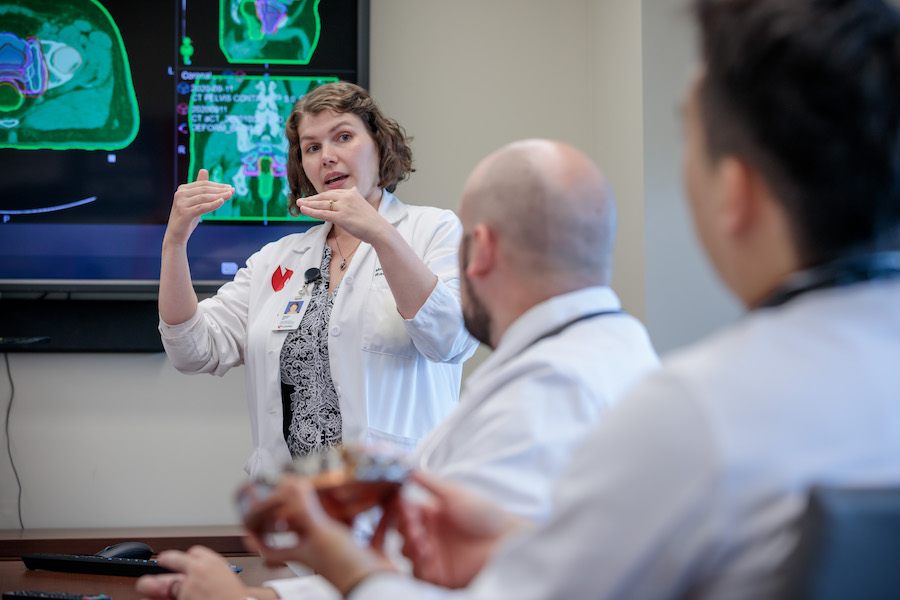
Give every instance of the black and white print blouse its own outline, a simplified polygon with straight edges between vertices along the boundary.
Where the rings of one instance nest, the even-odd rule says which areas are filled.
[[[335,300],[340,289],[340,285],[328,296],[332,250],[326,243],[320,269],[323,279],[314,284],[308,306],[297,329],[289,332],[283,345],[280,358],[282,401],[284,412],[284,433],[290,452],[294,457],[323,452],[341,443],[342,435],[342,422],[337,394],[331,376],[328,349],[328,327]]]

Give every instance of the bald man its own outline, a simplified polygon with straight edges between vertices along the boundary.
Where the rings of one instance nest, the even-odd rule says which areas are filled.
[[[459,211],[463,232],[460,251],[461,294],[465,324],[474,337],[495,351],[466,381],[458,408],[422,442],[417,450],[418,466],[502,504],[507,511],[534,520],[543,520],[551,509],[550,487],[597,417],[613,406],[626,389],[659,364],[643,324],[622,311],[619,299],[610,287],[617,210],[607,183],[599,169],[582,153],[569,145],[546,140],[526,140],[505,146],[480,162],[466,183]]]
[[[628,388],[659,365],[644,325],[624,312],[610,285],[616,224],[616,206],[604,175],[584,154],[569,145],[547,140],[527,140],[509,144],[482,160],[466,183],[459,211],[464,233],[460,247],[462,304],[466,326],[474,337],[495,350],[465,382],[458,408],[419,444],[414,457],[420,469],[456,483],[518,517],[539,523],[550,515],[554,482],[599,417],[612,407]],[[246,590],[220,559],[204,548],[187,554],[171,553],[159,558],[172,569],[191,573],[179,590],[178,598],[304,598],[341,597],[319,577],[268,582],[267,589]],[[143,578],[137,589],[153,598],[169,598],[171,577]]]

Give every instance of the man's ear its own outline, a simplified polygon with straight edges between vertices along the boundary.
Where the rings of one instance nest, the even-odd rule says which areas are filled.
[[[765,190],[764,184],[758,173],[744,161],[733,157],[724,157],[718,166],[722,189],[720,211],[718,222],[726,234],[730,236],[740,236],[750,230],[760,215],[761,202],[765,199],[762,194]]]
[[[466,275],[471,278],[482,277],[489,273],[495,268],[498,252],[497,239],[494,231],[484,224],[478,224],[473,228],[471,244],[469,246],[469,261],[466,270]]]

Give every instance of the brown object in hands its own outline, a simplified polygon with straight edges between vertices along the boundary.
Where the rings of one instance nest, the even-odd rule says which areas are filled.
[[[316,490],[323,509],[333,518],[350,526],[357,515],[378,505],[384,505],[397,495],[410,470],[399,456],[379,452],[375,449],[346,445],[326,453],[296,458],[286,470],[274,476],[264,477],[242,486],[238,493],[238,506],[246,518],[252,506],[267,499],[285,474],[309,478]],[[280,519],[279,515],[270,514],[265,516],[265,523],[260,522],[262,518],[254,518],[252,522],[244,522],[249,529],[259,532]]]

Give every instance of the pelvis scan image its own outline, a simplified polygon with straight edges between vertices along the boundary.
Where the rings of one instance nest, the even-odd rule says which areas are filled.
[[[0,147],[24,149],[92,149],[112,150],[124,148],[134,140],[139,126],[139,113],[126,48],[117,26],[103,5],[93,0],[0,0]]]

